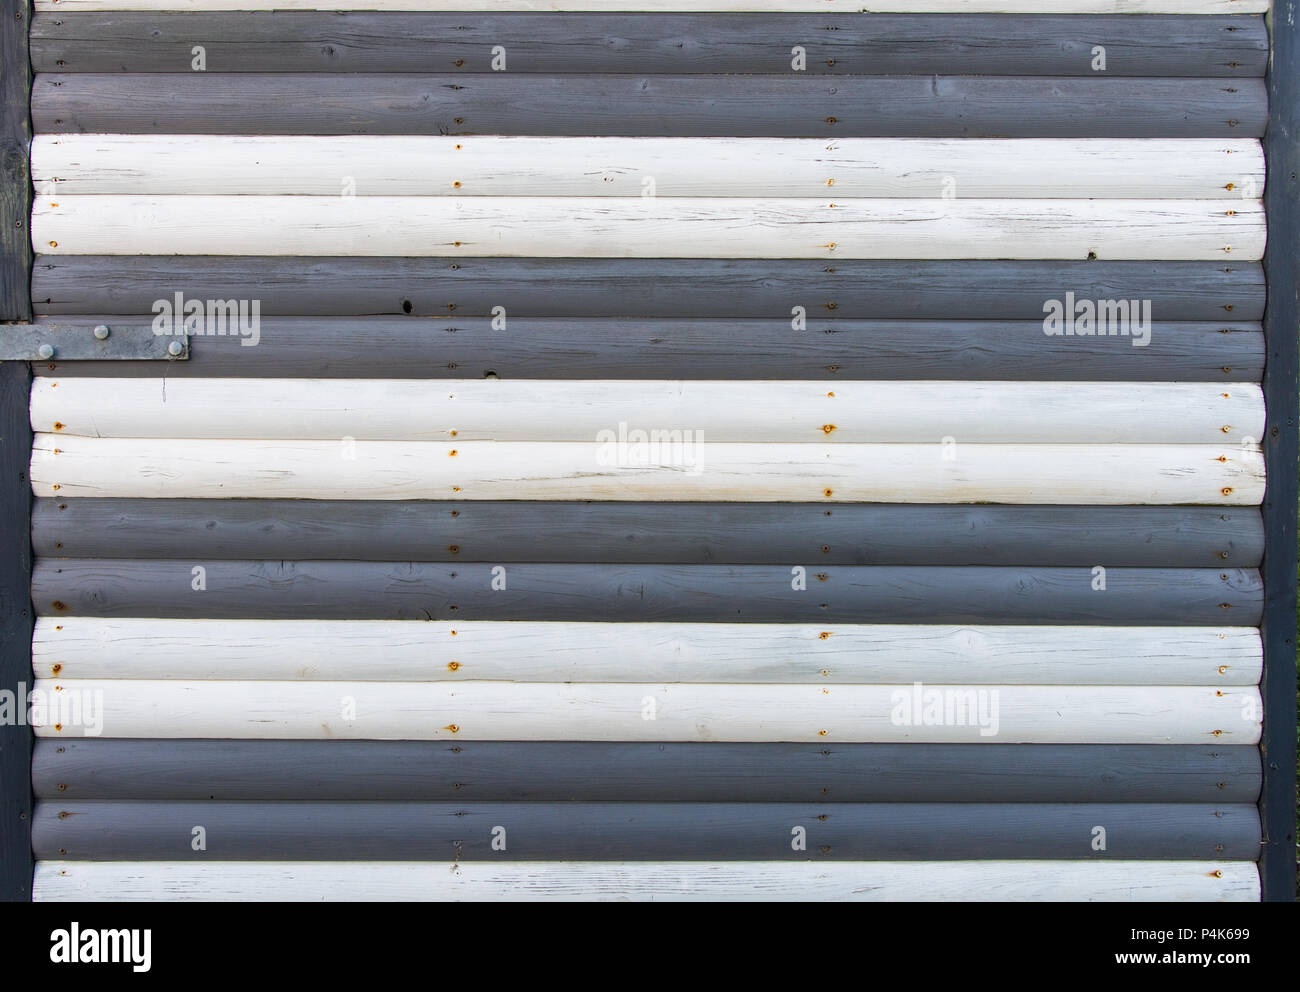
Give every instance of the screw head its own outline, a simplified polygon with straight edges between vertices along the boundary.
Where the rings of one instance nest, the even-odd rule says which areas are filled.
[[[54,348],[48,344],[41,344],[37,351],[39,357],[44,360],[48,360],[54,356]]]
[[[110,335],[110,329],[108,325],[100,324],[93,328],[93,334],[96,339],[101,341],[107,339]]]
[[[174,340],[168,344],[167,350],[169,355],[174,356],[178,356],[182,354],[184,350],[184,345],[179,341]]]

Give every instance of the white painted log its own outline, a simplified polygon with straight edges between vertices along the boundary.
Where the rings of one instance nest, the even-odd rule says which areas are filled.
[[[45,701],[45,710],[32,709],[29,721],[39,737],[278,739],[695,741],[805,742],[1257,744],[1262,704],[1256,687],[1175,686],[907,685],[711,684],[690,683],[318,682],[38,679],[32,692]]]
[[[1262,455],[1256,445],[1024,445],[947,443],[901,444],[772,443],[759,444],[696,443],[693,437],[659,444],[554,442],[454,442],[233,440],[105,439],[37,434],[30,469],[36,496],[170,498],[693,500],[1058,504],[1259,505],[1266,482]]]
[[[51,197],[93,194],[395,196],[469,196],[640,197],[651,179],[656,195],[670,197],[830,197],[1085,198],[1191,198],[1239,200],[1262,195],[1266,176],[1259,140],[1183,139],[1016,139],[588,137],[487,136],[246,136],[112,134],[41,134],[32,141],[32,170],[36,190]]]
[[[36,11],[150,10],[159,11],[267,10],[514,11],[781,12],[846,13],[951,13],[1238,14],[1261,13],[1268,10],[1269,0],[35,0]]]
[[[256,620],[42,617],[36,623],[32,646],[33,670],[39,678],[87,679],[337,681],[681,682],[694,683],[906,683],[1252,686],[1260,681],[1262,652],[1259,630],[1248,627],[1129,627],[1025,625],[923,625],[480,621]]]
[[[594,441],[605,431],[644,429],[685,432],[710,442],[809,442],[864,443],[935,442],[950,436],[958,443],[1254,443],[1264,436],[1265,404],[1258,384],[873,381],[748,381],[478,380],[268,379],[50,379],[34,380],[30,406],[33,431],[106,438],[338,439],[424,441]]]
[[[81,196],[37,196],[32,217],[34,250],[43,254],[163,255],[432,256],[947,259],[1258,260],[1263,256],[1266,217],[1259,201],[1167,200],[858,199],[607,197]]]
[[[34,901],[291,901],[548,901],[885,901],[1190,901],[1259,901],[1260,888],[1256,864],[1242,861],[1013,861],[887,862],[405,862],[108,862],[42,861],[35,866]]]

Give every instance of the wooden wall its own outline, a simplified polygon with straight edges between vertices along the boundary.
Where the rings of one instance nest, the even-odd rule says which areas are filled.
[[[875,4],[657,1],[632,14],[602,2],[292,3],[48,0],[32,23],[32,295],[39,320],[58,326],[172,329],[168,307],[203,304],[186,362],[37,362],[30,398],[35,690],[45,695],[33,765],[36,898],[374,898],[1259,899],[1265,460],[1265,161],[1267,29],[1257,0],[980,0]],[[1053,308],[1117,313],[1116,323],[1052,322]],[[221,325],[221,301],[245,301],[245,324]]]

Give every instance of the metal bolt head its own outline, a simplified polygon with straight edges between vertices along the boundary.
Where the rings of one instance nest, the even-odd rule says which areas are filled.
[[[108,325],[100,324],[93,328],[93,334],[96,339],[101,341],[107,339],[110,335],[110,329]]]
[[[46,344],[41,344],[38,349],[37,353],[40,358],[44,360],[51,359],[54,355],[55,352],[53,346]]]
[[[174,340],[168,344],[167,350],[169,355],[174,356],[178,356],[182,354],[184,350],[184,345],[179,341]]]

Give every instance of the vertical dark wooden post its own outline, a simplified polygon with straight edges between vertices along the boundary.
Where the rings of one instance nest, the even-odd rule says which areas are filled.
[[[1260,866],[1264,900],[1290,901],[1296,898],[1295,803],[1296,799],[1297,474],[1300,457],[1297,341],[1300,325],[1300,129],[1300,0],[1276,0],[1271,23],[1272,49],[1269,73],[1270,120],[1266,137],[1268,244],[1265,262],[1268,282],[1268,299],[1265,322],[1267,356],[1264,380],[1268,425],[1263,443],[1268,479],[1263,507],[1267,549],[1263,565],[1265,596],[1263,624],[1264,663],[1263,782],[1260,809],[1264,837]]]
[[[32,885],[30,760],[33,739],[26,721],[26,688],[31,681],[30,652],[32,630],[29,462],[31,439],[28,415],[30,369],[26,362],[0,362],[0,690],[15,693],[8,713],[14,718],[0,722],[0,900],[30,900]],[[30,73],[28,38],[31,10],[29,0],[0,0],[4,24],[0,36],[0,263],[0,321],[30,321],[30,277],[32,254],[29,233],[30,201]]]

